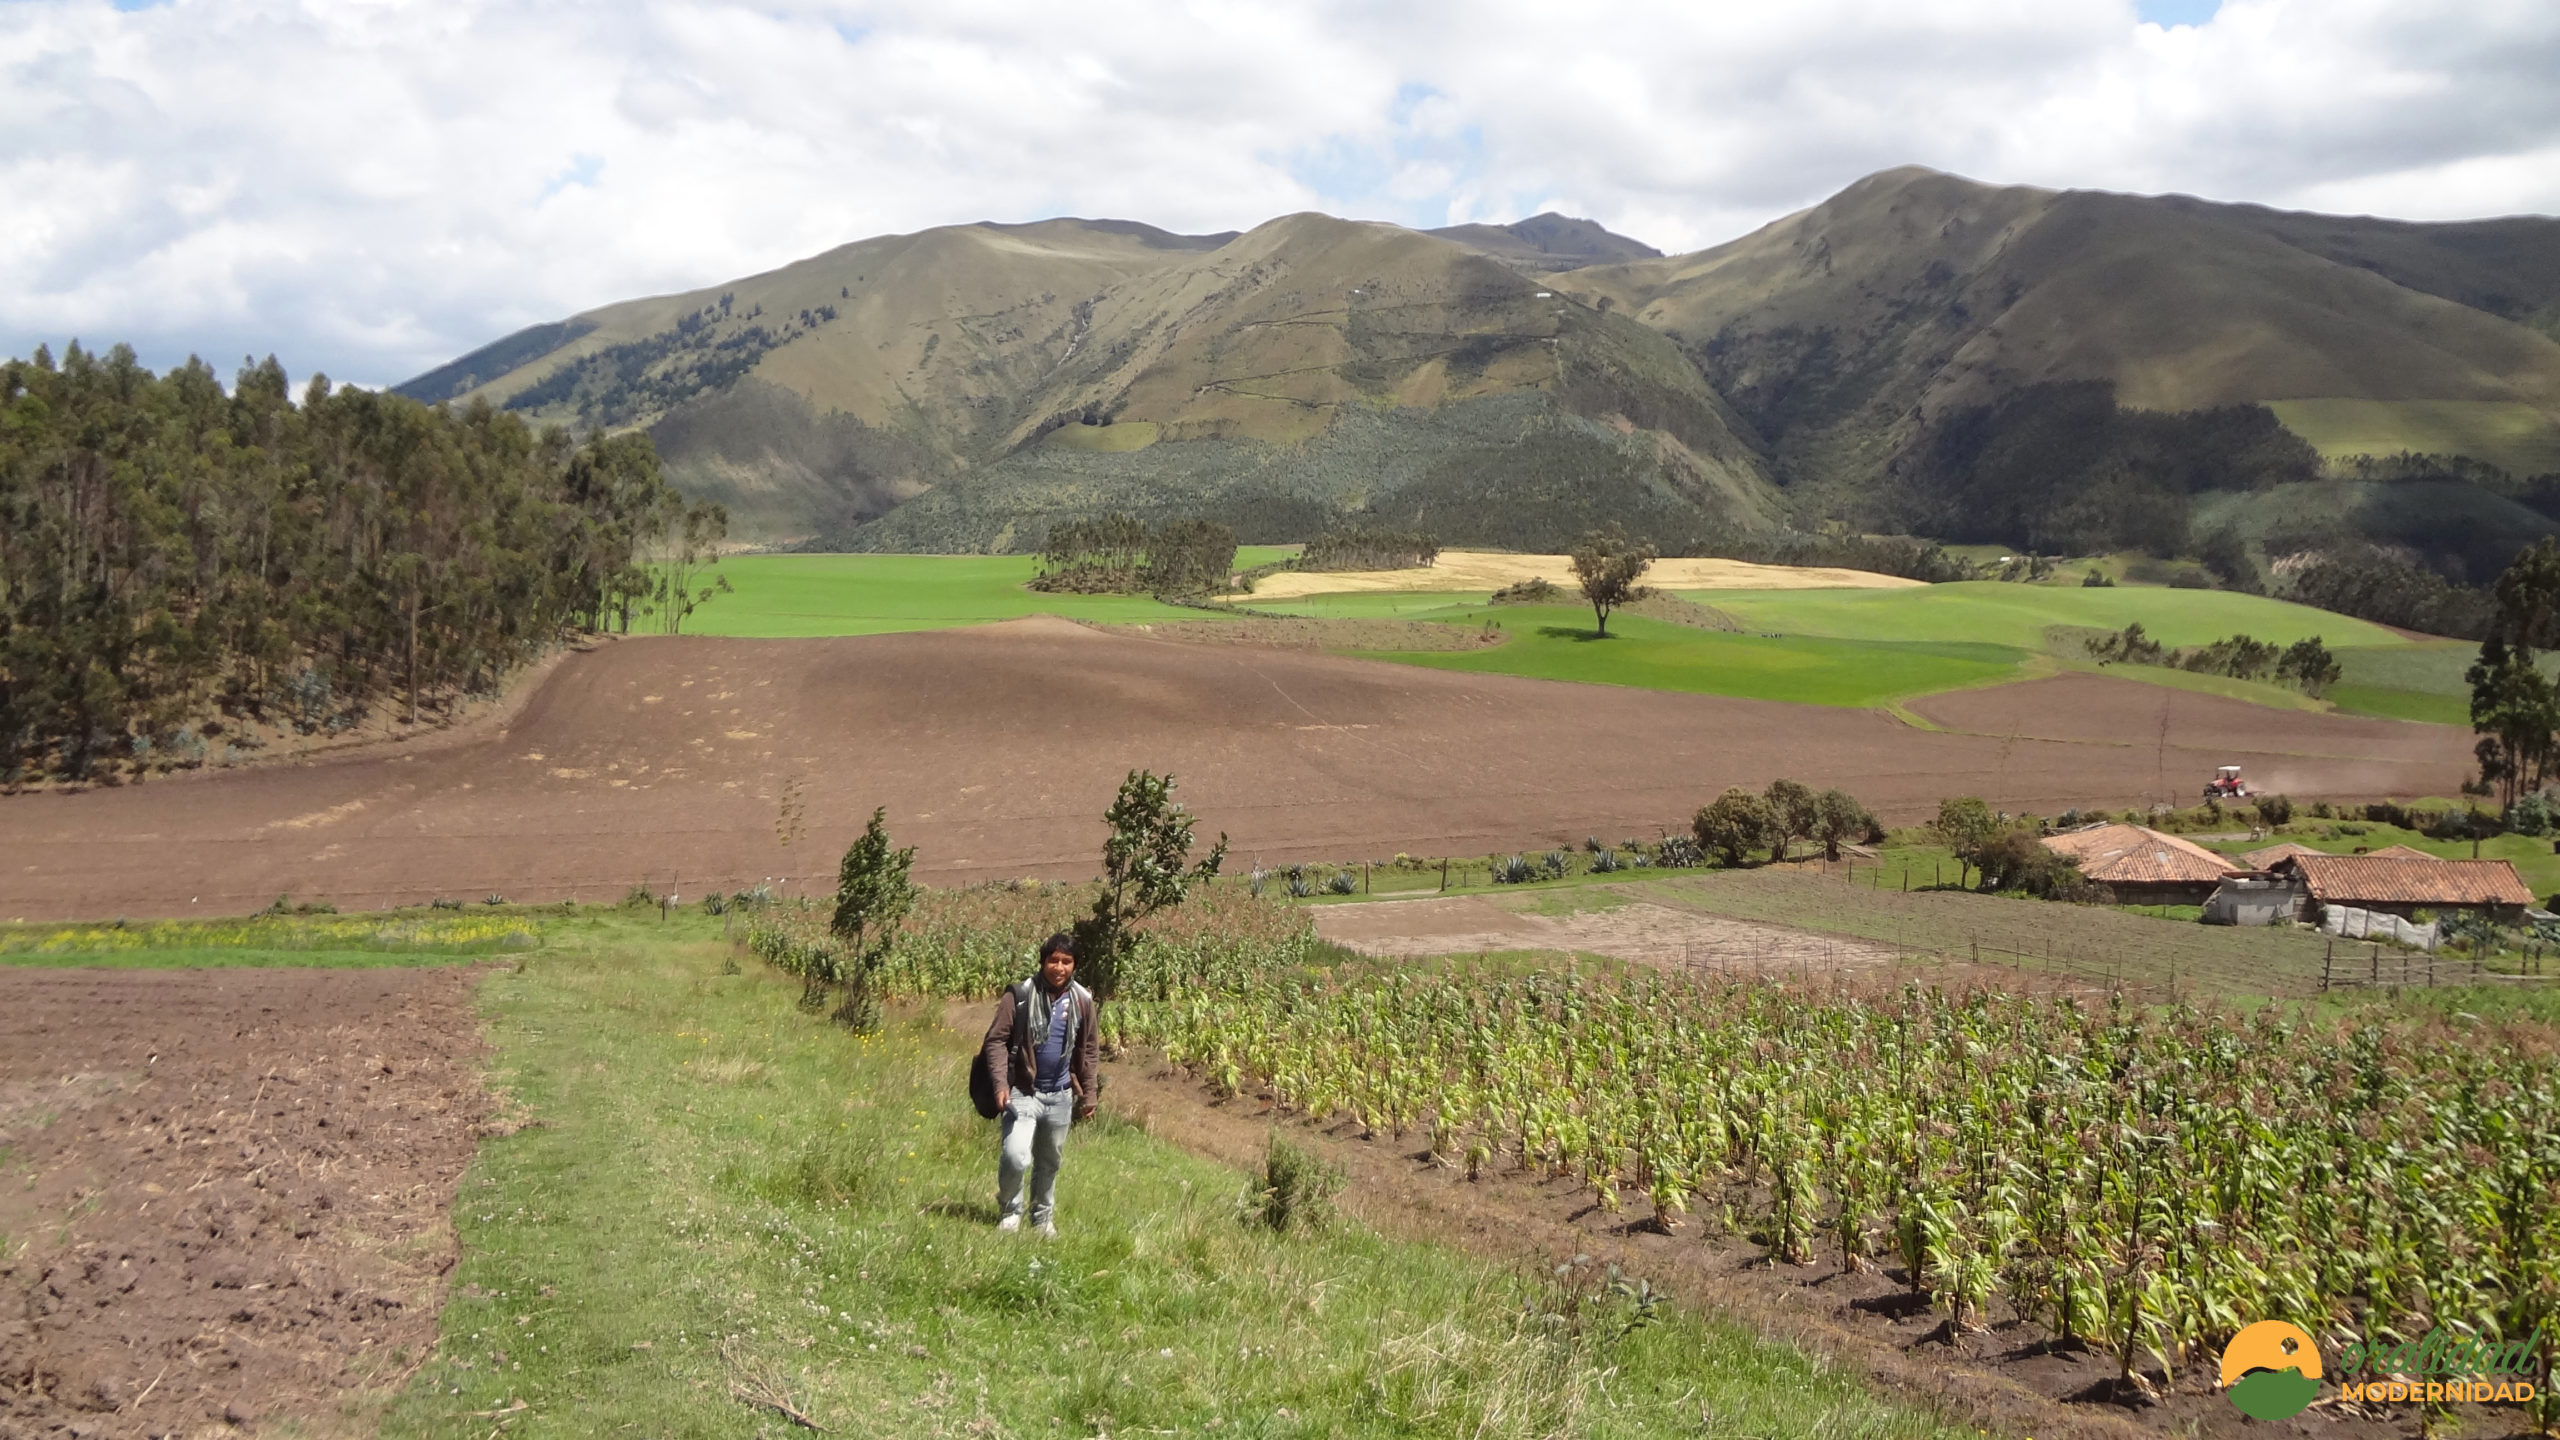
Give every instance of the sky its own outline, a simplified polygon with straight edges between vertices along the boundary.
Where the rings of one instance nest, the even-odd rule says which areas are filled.
[[[2547,0],[1595,0],[1413,0],[1399,4],[1248,0],[782,0],[758,5],[696,0],[0,0],[0,352],[128,342],[156,369],[200,353],[226,375],[252,354],[356,384],[392,384],[513,330],[620,299],[716,284],[862,237],[979,220],[1127,217],[1189,232],[1241,229],[1301,209],[1429,227],[1563,210],[1677,253],[1732,239],[1881,168],[1918,163],[1988,182],[2162,193],[2425,220],[2560,211],[2560,7]]]

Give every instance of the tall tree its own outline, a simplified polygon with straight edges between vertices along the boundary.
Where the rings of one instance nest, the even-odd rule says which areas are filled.
[[[1635,596],[1639,581],[1659,552],[1648,542],[1630,540],[1622,529],[1614,524],[1605,529],[1591,532],[1570,553],[1570,560],[1586,601],[1594,608],[1599,636],[1606,638],[1608,616]]]

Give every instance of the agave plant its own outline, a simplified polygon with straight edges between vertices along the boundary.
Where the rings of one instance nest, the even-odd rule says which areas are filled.
[[[1314,885],[1306,875],[1301,867],[1292,867],[1286,882],[1287,893],[1293,898],[1307,898],[1316,893]]]
[[[1564,878],[1572,873],[1572,859],[1569,851],[1555,850],[1547,853],[1540,863],[1541,873],[1547,878]]]
[[[1589,865],[1589,870],[1593,873],[1607,874],[1619,872],[1624,866],[1616,850],[1603,849],[1594,852]]]
[[[1684,835],[1672,835],[1664,838],[1656,849],[1656,864],[1672,868],[1695,868],[1704,864],[1706,858],[1703,851],[1694,838]]]
[[[1495,861],[1490,867],[1492,884],[1524,884],[1535,878],[1535,867],[1522,855],[1515,854]]]
[[[1358,886],[1352,874],[1347,869],[1336,872],[1326,883],[1326,887],[1332,894],[1345,895],[1356,893]]]

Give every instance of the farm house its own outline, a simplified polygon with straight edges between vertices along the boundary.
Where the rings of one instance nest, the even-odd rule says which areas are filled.
[[[2236,862],[2185,839],[2127,823],[2118,822],[2091,826],[2043,839],[2050,850],[2076,862],[2083,876],[2107,886],[2122,902],[2135,903],[2202,904],[2212,896],[2225,877],[2239,868]]]
[[[2355,856],[2295,855],[2278,862],[2271,871],[2274,878],[2296,882],[2304,892],[2306,919],[2318,920],[2320,912],[2330,907],[2352,908],[2414,918],[2419,910],[2483,912],[2502,922],[2520,922],[2534,898],[2511,863],[2505,860],[2446,860],[2420,854],[2415,857],[2374,855]]]

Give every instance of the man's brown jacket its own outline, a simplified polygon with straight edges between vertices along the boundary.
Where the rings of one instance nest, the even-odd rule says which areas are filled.
[[[1035,1058],[1028,1024],[1016,1024],[1019,985],[1002,993],[983,1043],[988,1073],[1004,1075],[1010,1092],[1031,1092],[1036,1084]],[[1097,1094],[1098,1046],[1095,1003],[1091,992],[1071,981],[1076,1031],[1067,1064],[1079,1111],[1094,1105]],[[1053,1025],[1058,1020],[1053,1002]]]

